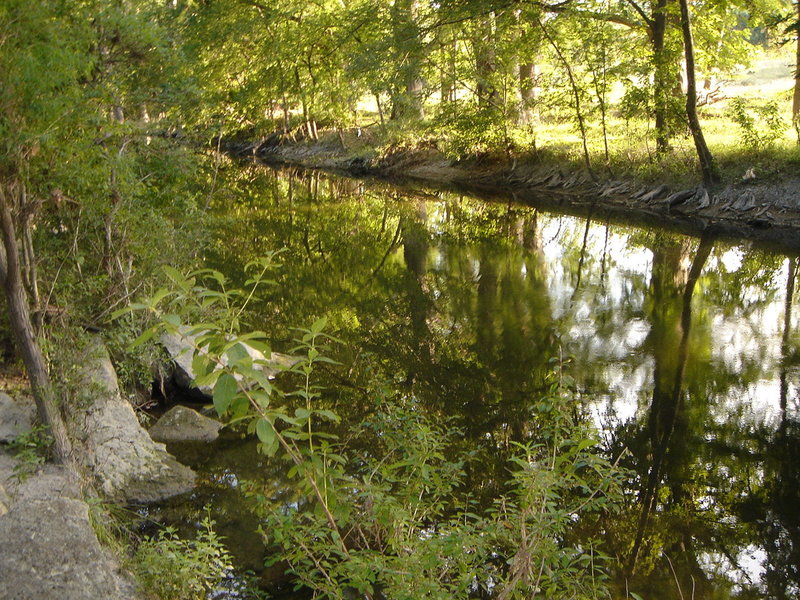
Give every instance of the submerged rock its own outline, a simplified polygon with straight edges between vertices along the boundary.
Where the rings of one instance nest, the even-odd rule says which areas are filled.
[[[202,415],[196,411],[183,406],[175,406],[166,413],[150,428],[149,433],[152,439],[159,442],[194,441],[211,442],[218,438],[222,423]]]
[[[98,340],[89,348],[81,369],[82,386],[76,397],[78,408],[71,426],[74,438],[82,441],[83,448],[75,455],[95,477],[103,493],[112,498],[131,503],[145,503],[156,502],[192,490],[195,478],[194,472],[167,453],[164,445],[156,443],[141,426],[130,404],[121,397],[116,375],[105,347]]]
[[[192,391],[201,395],[203,400],[210,401],[213,391],[212,386],[206,385],[196,386],[194,382],[196,375],[192,364],[195,350],[199,345],[200,334],[189,334],[189,327],[183,327],[178,333],[165,333],[161,336],[160,340],[173,362],[174,368],[172,379],[172,383],[181,390]],[[268,358],[262,352],[243,342],[241,346],[247,351],[253,362],[253,368],[262,372],[270,379],[274,379],[277,374],[290,368],[300,359],[288,355],[272,352]],[[202,346],[198,352],[208,352]]]
[[[0,442],[9,442],[15,439],[17,436],[30,430],[36,417],[36,408],[33,400],[25,397],[19,398],[14,398],[4,393],[0,393]]]
[[[75,474],[65,468],[54,465],[46,465],[37,473],[21,481],[13,476],[16,459],[0,452],[0,489],[7,489],[0,496],[0,503],[4,504],[7,512],[0,515],[0,600],[94,600],[100,598],[111,600],[131,600],[137,598],[135,587],[124,575],[110,553],[100,545],[90,520],[88,506],[81,498],[80,482]]]

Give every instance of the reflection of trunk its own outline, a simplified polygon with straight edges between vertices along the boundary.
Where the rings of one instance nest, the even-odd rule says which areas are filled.
[[[538,223],[538,211],[534,211],[531,217],[525,220],[526,222],[523,233],[523,247],[531,251],[542,254],[544,245],[543,243],[541,229]]]
[[[486,244],[481,249],[480,272],[477,294],[476,353],[478,357],[490,360],[493,356],[496,343],[495,320],[497,309],[497,298],[498,276],[496,265],[496,257],[491,256],[488,248]]]
[[[784,327],[782,338],[781,350],[780,391],[780,404],[783,415],[786,413],[788,392],[787,365],[789,352],[789,340],[791,329],[792,307],[794,293],[797,264],[798,259],[794,257],[788,259],[788,272],[786,296],[785,300]]]
[[[591,213],[587,218],[580,255],[577,272],[576,284],[572,295],[572,299],[575,299],[579,291],[581,283],[582,273],[587,247],[588,237],[592,221],[591,220]]]
[[[762,528],[764,538],[763,545],[766,551],[766,571],[763,577],[768,597],[777,600],[788,600],[795,597],[800,578],[800,572],[797,567],[800,562],[800,520],[797,509],[800,485],[800,471],[797,460],[798,452],[798,424],[788,405],[789,396],[788,372],[790,357],[790,342],[793,300],[798,262],[798,258],[791,256],[788,260],[788,271],[781,353],[780,384],[780,424],[769,449],[768,459],[765,463],[765,477],[770,500],[765,510]]]
[[[426,226],[427,217],[425,205],[420,202],[419,209],[419,219],[415,219],[405,216],[401,219],[403,252],[407,270],[411,276],[408,289],[410,322],[416,361],[410,361],[408,377],[410,383],[416,376],[414,362],[421,362],[427,364],[431,362],[430,332],[428,326],[428,319],[431,306],[426,293],[424,280],[427,269],[427,260],[429,249],[428,236]]]
[[[605,231],[603,252],[601,262],[601,292],[605,294],[605,287],[607,276],[607,263],[608,253],[609,231],[610,229],[607,220],[605,227]]]
[[[691,303],[695,286],[713,246],[713,240],[708,236],[704,236],[700,242],[683,291],[680,321],[680,341],[678,347],[673,377],[670,383],[662,372],[664,366],[657,353],[655,380],[649,427],[652,456],[652,461],[644,488],[640,494],[641,511],[632,550],[628,560],[627,570],[631,575],[635,569],[650,517],[655,507],[664,466],[673,431],[681,408],[684,376],[688,355],[689,334],[691,327]]]
[[[708,186],[719,182],[719,173],[714,159],[705,141],[697,113],[697,100],[694,50],[688,4],[688,0],[679,0],[681,12],[681,22],[684,44],[687,80],[686,109],[688,122],[695,144],[696,150],[702,173],[704,184]]]

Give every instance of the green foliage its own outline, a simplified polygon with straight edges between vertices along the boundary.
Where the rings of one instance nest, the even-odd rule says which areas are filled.
[[[275,263],[272,256],[260,260],[248,292],[228,289],[224,278],[214,272],[206,273],[214,287],[200,285],[196,274],[185,277],[170,271],[176,291],[162,290],[149,300],[131,307],[156,313],[160,319],[139,341],[163,330],[198,333],[194,362],[198,382],[214,386],[214,405],[220,415],[245,424],[258,438],[261,453],[287,461],[289,476],[297,482],[298,498],[290,504],[274,504],[251,483],[251,492],[259,501],[265,539],[278,549],[273,560],[286,561],[297,583],[326,598],[345,598],[352,593],[396,599],[465,597],[479,590],[494,591],[504,598],[526,598],[543,589],[549,598],[604,597],[606,559],[595,540],[571,540],[573,528],[613,511],[622,497],[622,472],[598,454],[590,432],[575,419],[568,378],[561,376],[559,362],[553,362],[556,378],[537,406],[535,436],[518,445],[509,463],[510,480],[503,495],[489,507],[478,504],[465,484],[465,469],[474,456],[459,449],[460,432],[445,421],[435,422],[419,410],[413,397],[380,397],[373,417],[349,428],[344,439],[330,429],[340,418],[323,404],[323,391],[310,382],[320,363],[336,364],[325,355],[325,345],[333,339],[325,331],[325,317],[298,331],[295,364],[285,370],[296,375],[300,385],[284,393],[258,369],[267,363],[247,350],[249,346],[270,355],[261,335],[235,333],[238,327],[210,320],[187,328],[183,315],[214,306],[238,322],[246,305],[265,281],[265,271]]]
[[[20,434],[9,443],[9,447],[13,451],[18,462],[14,467],[14,475],[18,480],[23,481],[36,472],[47,460],[53,440],[48,431],[47,427],[39,424],[34,426],[28,431]]]
[[[214,523],[207,515],[201,522],[201,528],[194,540],[181,539],[173,528],[167,527],[155,537],[146,539],[139,544],[134,559],[133,568],[139,584],[144,591],[154,595],[161,600],[194,600],[204,597],[225,579],[232,568],[231,558],[222,541],[213,529]]]
[[[741,142],[746,148],[755,151],[761,151],[771,146],[785,135],[786,126],[781,116],[781,110],[777,102],[771,101],[764,103],[756,103],[740,97],[730,100],[729,114],[732,120],[739,126]]]
[[[507,116],[493,107],[482,107],[472,102],[464,102],[458,101],[445,106],[434,121],[435,132],[439,147],[446,155],[456,159],[461,159],[498,152],[507,153],[527,150],[533,145],[529,130],[509,124]]]

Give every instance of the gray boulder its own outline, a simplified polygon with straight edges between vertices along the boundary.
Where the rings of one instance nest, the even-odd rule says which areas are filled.
[[[2,500],[6,505],[7,512],[0,517],[0,600],[63,600],[93,600],[100,598],[111,600],[129,600],[137,597],[135,587],[121,570],[111,554],[100,545],[90,522],[88,505],[81,500],[80,482],[74,473],[56,465],[46,465],[37,473],[21,482],[12,476],[15,459],[0,453],[0,489],[6,488]]]
[[[17,436],[30,430],[36,417],[36,408],[33,399],[22,397],[16,399],[4,393],[0,392],[0,442],[9,442],[15,439]]]
[[[211,442],[218,438],[222,423],[202,415],[196,411],[183,406],[175,406],[167,412],[148,430],[152,439],[158,442],[173,442],[194,441]]]
[[[152,503],[190,491],[195,481],[195,473],[167,453],[164,445],[156,443],[141,426],[130,404],[121,397],[115,372],[106,349],[98,339],[90,345],[80,369],[81,387],[76,399],[77,410],[72,411],[75,416],[70,426],[73,438],[83,443],[76,455],[86,469],[93,474],[101,491],[110,498],[131,503]]]
[[[195,351],[198,346],[199,334],[189,334],[190,328],[183,326],[177,333],[165,332],[160,339],[161,343],[174,363],[173,383],[181,389],[199,391],[208,400],[212,398],[213,388],[208,385],[195,386],[194,381],[196,377],[192,363]],[[298,358],[274,352],[268,357],[258,350],[242,342],[243,347],[253,360],[253,368],[262,372],[270,379],[274,379],[277,374],[291,367],[298,362]],[[207,350],[201,347],[198,351],[206,354]],[[223,368],[219,365],[217,369]]]

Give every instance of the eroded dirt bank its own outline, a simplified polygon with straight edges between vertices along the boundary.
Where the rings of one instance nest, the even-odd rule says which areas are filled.
[[[404,183],[417,181],[429,186],[453,188],[489,199],[511,200],[541,208],[608,221],[661,227],[697,236],[705,234],[724,239],[746,239],[791,253],[800,253],[800,176],[796,175],[777,181],[764,181],[754,178],[726,183],[713,189],[706,189],[701,185],[685,188],[671,187],[667,184],[643,186],[621,179],[598,178],[587,171],[553,163],[478,158],[455,162],[434,149],[396,150],[374,157],[355,156],[340,139],[334,137],[323,142],[297,142],[275,135],[260,143],[229,143],[226,149],[234,155],[250,157],[274,165],[286,165],[325,170],[356,177],[372,176]]]

